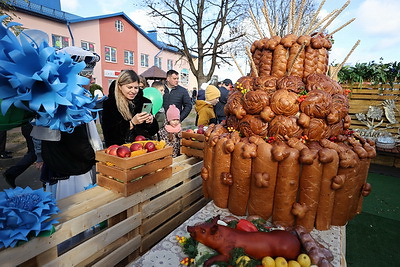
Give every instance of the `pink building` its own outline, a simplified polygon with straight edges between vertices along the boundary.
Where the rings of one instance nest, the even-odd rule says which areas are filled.
[[[101,85],[106,95],[110,83],[117,78],[121,70],[133,68],[139,75],[154,65],[165,71],[173,69],[180,73],[180,84],[188,89],[197,86],[197,82],[191,73],[188,62],[176,50],[157,40],[157,34],[153,32],[147,33],[143,30],[123,12],[93,17],[85,18],[61,11],[59,1],[50,1],[32,0],[28,3],[22,0],[11,1],[16,9],[14,21],[21,23],[25,29],[37,29],[46,32],[49,37],[49,45],[58,48],[74,45],[98,53],[101,58],[95,69],[94,75],[97,84]]]

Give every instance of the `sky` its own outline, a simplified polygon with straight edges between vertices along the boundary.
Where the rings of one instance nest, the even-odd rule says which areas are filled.
[[[328,32],[332,32],[353,18],[357,19],[334,35],[334,43],[329,55],[329,63],[341,64],[359,39],[360,43],[345,63],[353,65],[357,63],[372,62],[370,61],[380,62],[381,57],[385,63],[400,61],[400,53],[398,50],[400,46],[400,17],[398,13],[400,9],[400,0],[352,0],[346,9],[328,26]],[[120,0],[116,1],[96,0],[61,0],[61,9],[66,12],[72,13],[83,17],[87,17],[115,13],[123,11],[129,17],[146,31],[154,29],[151,19],[146,14],[145,7],[141,8],[137,0]],[[242,76],[233,62],[232,66],[227,66],[216,70],[215,74],[222,80],[226,78],[230,78],[234,81]],[[334,10],[339,9],[346,3],[346,0],[326,0],[320,13],[321,19]],[[244,73],[248,71],[243,61],[238,60]],[[322,0],[316,0],[318,5]]]

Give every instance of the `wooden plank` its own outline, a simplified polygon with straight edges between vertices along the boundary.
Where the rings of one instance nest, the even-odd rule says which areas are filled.
[[[100,233],[92,238],[72,249],[60,256],[56,259],[42,266],[60,266],[66,262],[73,266],[85,260],[86,258],[102,249],[105,246],[110,244],[130,231],[137,227],[139,227],[141,222],[140,214],[139,212],[136,216],[132,216],[112,227]],[[86,253],[82,253],[83,250]]]
[[[116,156],[110,155],[105,153],[105,150],[96,151],[96,159],[97,161],[108,162],[112,163],[121,168],[125,169],[129,169],[146,163],[151,161],[172,155],[172,147],[168,146],[163,149],[157,150],[155,150],[155,151],[140,155],[130,158],[121,158]]]
[[[165,223],[159,228],[155,231],[150,234],[142,238],[141,254],[143,254],[147,251],[158,242],[167,235],[179,225],[181,224],[198,211],[205,206],[207,202],[205,199],[201,199],[193,205],[189,207],[181,213],[176,216],[171,220]]]
[[[117,168],[113,166],[108,166],[104,163],[100,162],[96,164],[98,172],[103,175],[107,176],[111,176],[126,183],[130,182],[132,180],[147,174],[169,166],[172,164],[173,160],[172,156],[168,156],[159,160],[152,161],[133,169],[123,169]]]
[[[204,157],[203,150],[193,149],[188,147],[182,146],[181,149],[181,153],[188,155],[186,156],[191,156],[199,158],[203,158]]]
[[[172,203],[181,197],[182,195],[187,193],[193,190],[202,185],[202,181],[201,177],[196,177],[196,178],[190,181],[191,182],[184,183],[180,186],[166,193],[160,197],[152,200],[151,202],[147,203],[142,206],[142,218],[146,218],[154,214],[171,203]]]
[[[194,141],[190,139],[181,139],[181,145],[183,146],[195,148],[202,150],[204,147],[205,142]]]
[[[394,89],[398,89],[400,88],[400,84],[394,84],[393,88],[388,84],[379,84],[375,85],[371,84],[365,84],[355,83],[353,84],[341,84],[342,88],[368,88],[372,89],[385,88]]]
[[[182,138],[189,139],[193,138],[200,141],[204,142],[205,141],[205,137],[204,134],[191,133],[184,131],[182,133]]]
[[[92,266],[94,267],[113,266],[127,256],[132,253],[136,250],[140,248],[141,242],[141,236],[139,235],[132,239],[127,242],[123,245],[118,248]]]

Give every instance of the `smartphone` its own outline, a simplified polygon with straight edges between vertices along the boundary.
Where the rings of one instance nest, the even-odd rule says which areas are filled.
[[[142,108],[142,112],[145,112],[151,114],[152,108],[152,103],[144,103]]]

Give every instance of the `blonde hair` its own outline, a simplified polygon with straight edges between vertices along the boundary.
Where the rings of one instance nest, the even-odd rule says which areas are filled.
[[[129,102],[128,100],[122,93],[120,86],[135,82],[139,82],[139,78],[135,71],[131,70],[125,70],[120,73],[120,74],[118,78],[115,83],[115,88],[114,92],[116,101],[116,105],[118,109],[118,110],[125,120],[131,120],[133,116],[129,108]]]

